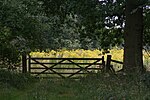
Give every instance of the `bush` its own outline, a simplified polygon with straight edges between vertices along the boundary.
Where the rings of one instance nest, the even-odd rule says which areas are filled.
[[[0,50],[1,54],[0,55],[0,63],[1,65],[5,65],[6,68],[10,68],[14,65],[18,63],[19,63],[20,59],[20,54],[18,50],[14,47],[10,45],[2,44],[0,44]]]

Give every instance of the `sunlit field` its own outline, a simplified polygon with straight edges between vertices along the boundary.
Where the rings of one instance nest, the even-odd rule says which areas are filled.
[[[117,48],[115,48],[107,51],[110,51],[106,53],[105,52],[104,50],[100,50],[96,49],[94,50],[85,50],[81,49],[71,50],[64,50],[66,49],[55,51],[53,50],[45,52],[44,51],[42,52],[32,52],[29,54],[33,57],[45,57],[60,58],[102,58],[100,57],[104,56],[106,62],[107,56],[108,55],[112,55],[112,59],[115,60],[119,61],[123,61],[123,49]],[[150,57],[149,57],[150,55],[146,52],[143,49],[143,52],[144,56],[143,54],[144,66],[147,68],[145,69],[149,69],[150,65]],[[111,63],[116,71],[120,70],[121,68],[122,70],[122,65],[114,63]]]
[[[45,52],[44,51],[42,52],[32,52],[29,54],[33,57],[49,57],[64,58],[98,58],[104,56],[105,56],[105,59],[107,55],[112,55],[112,59],[119,60],[117,61],[122,61],[123,59],[123,49],[117,49],[107,50],[110,52],[105,53],[105,51],[103,50],[97,50],[99,49],[92,50],[88,50],[79,49],[75,50],[63,50],[55,51],[53,50]]]

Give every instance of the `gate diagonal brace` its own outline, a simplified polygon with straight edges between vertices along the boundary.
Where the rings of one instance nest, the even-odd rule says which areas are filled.
[[[31,58],[32,60],[36,62],[36,63],[41,65],[47,69],[49,68],[45,65],[36,60],[37,59]]]
[[[57,74],[60,76],[60,75],[62,76],[60,77],[65,77],[61,75],[61,74],[59,75],[59,73],[58,73],[52,69],[52,68],[56,66],[66,60],[61,60],[61,61],[55,64],[50,67],[45,66],[47,65],[41,64],[41,63],[37,61],[38,63],[39,64],[45,67],[47,69],[44,70],[40,73],[35,76],[37,76],[41,74],[42,74],[48,70],[50,70]],[[36,61],[36,60],[35,59],[35,61]]]
[[[66,60],[62,60],[57,63],[48,68],[48,69],[52,69],[53,68],[59,64],[60,64]]]
[[[62,74],[58,73],[52,69],[50,69],[49,70],[58,75],[63,78],[65,78]],[[47,68],[47,70],[43,70],[45,71],[43,72],[42,72],[36,75],[37,76],[45,72],[46,71],[48,70]]]
[[[71,60],[67,60],[70,62],[73,64],[74,64],[80,68],[83,69],[81,68],[85,69],[77,63],[76,63]]]
[[[72,62],[70,63],[74,64],[80,68],[81,69],[83,69],[80,71],[84,70],[88,72],[89,74],[90,72],[88,70],[81,66],[77,63],[74,62],[70,60],[67,61]]]
[[[74,73],[67,77],[69,78],[75,75],[76,74],[77,74],[82,71],[85,70],[89,73],[91,72],[87,71],[87,68],[90,67],[90,66],[95,64],[101,60],[98,60],[86,66],[85,68],[81,67],[81,69],[75,73]]]

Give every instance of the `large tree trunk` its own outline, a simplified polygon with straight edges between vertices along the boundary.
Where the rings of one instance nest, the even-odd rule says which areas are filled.
[[[126,14],[125,30],[124,37],[125,41],[124,56],[124,68],[125,72],[132,74],[133,73],[138,73],[142,71],[143,69],[143,58],[142,49],[143,33],[143,11],[142,7],[141,7],[137,4],[137,0],[126,0],[126,9],[125,16]]]

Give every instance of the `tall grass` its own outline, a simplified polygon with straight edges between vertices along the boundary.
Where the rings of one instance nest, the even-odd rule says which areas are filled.
[[[116,76],[114,75],[108,76],[105,74],[100,74],[98,75],[90,75],[86,77],[76,80],[66,79],[62,80],[54,79],[40,79],[35,82],[30,82],[30,85],[27,85],[24,89],[20,89],[8,84],[0,84],[0,100],[149,100],[150,98],[150,86],[148,81],[147,85],[143,80],[147,77],[143,76],[140,81],[133,78],[134,77],[122,76]],[[150,76],[150,74],[147,74],[147,76]],[[21,85],[19,82],[18,85],[20,84]]]

